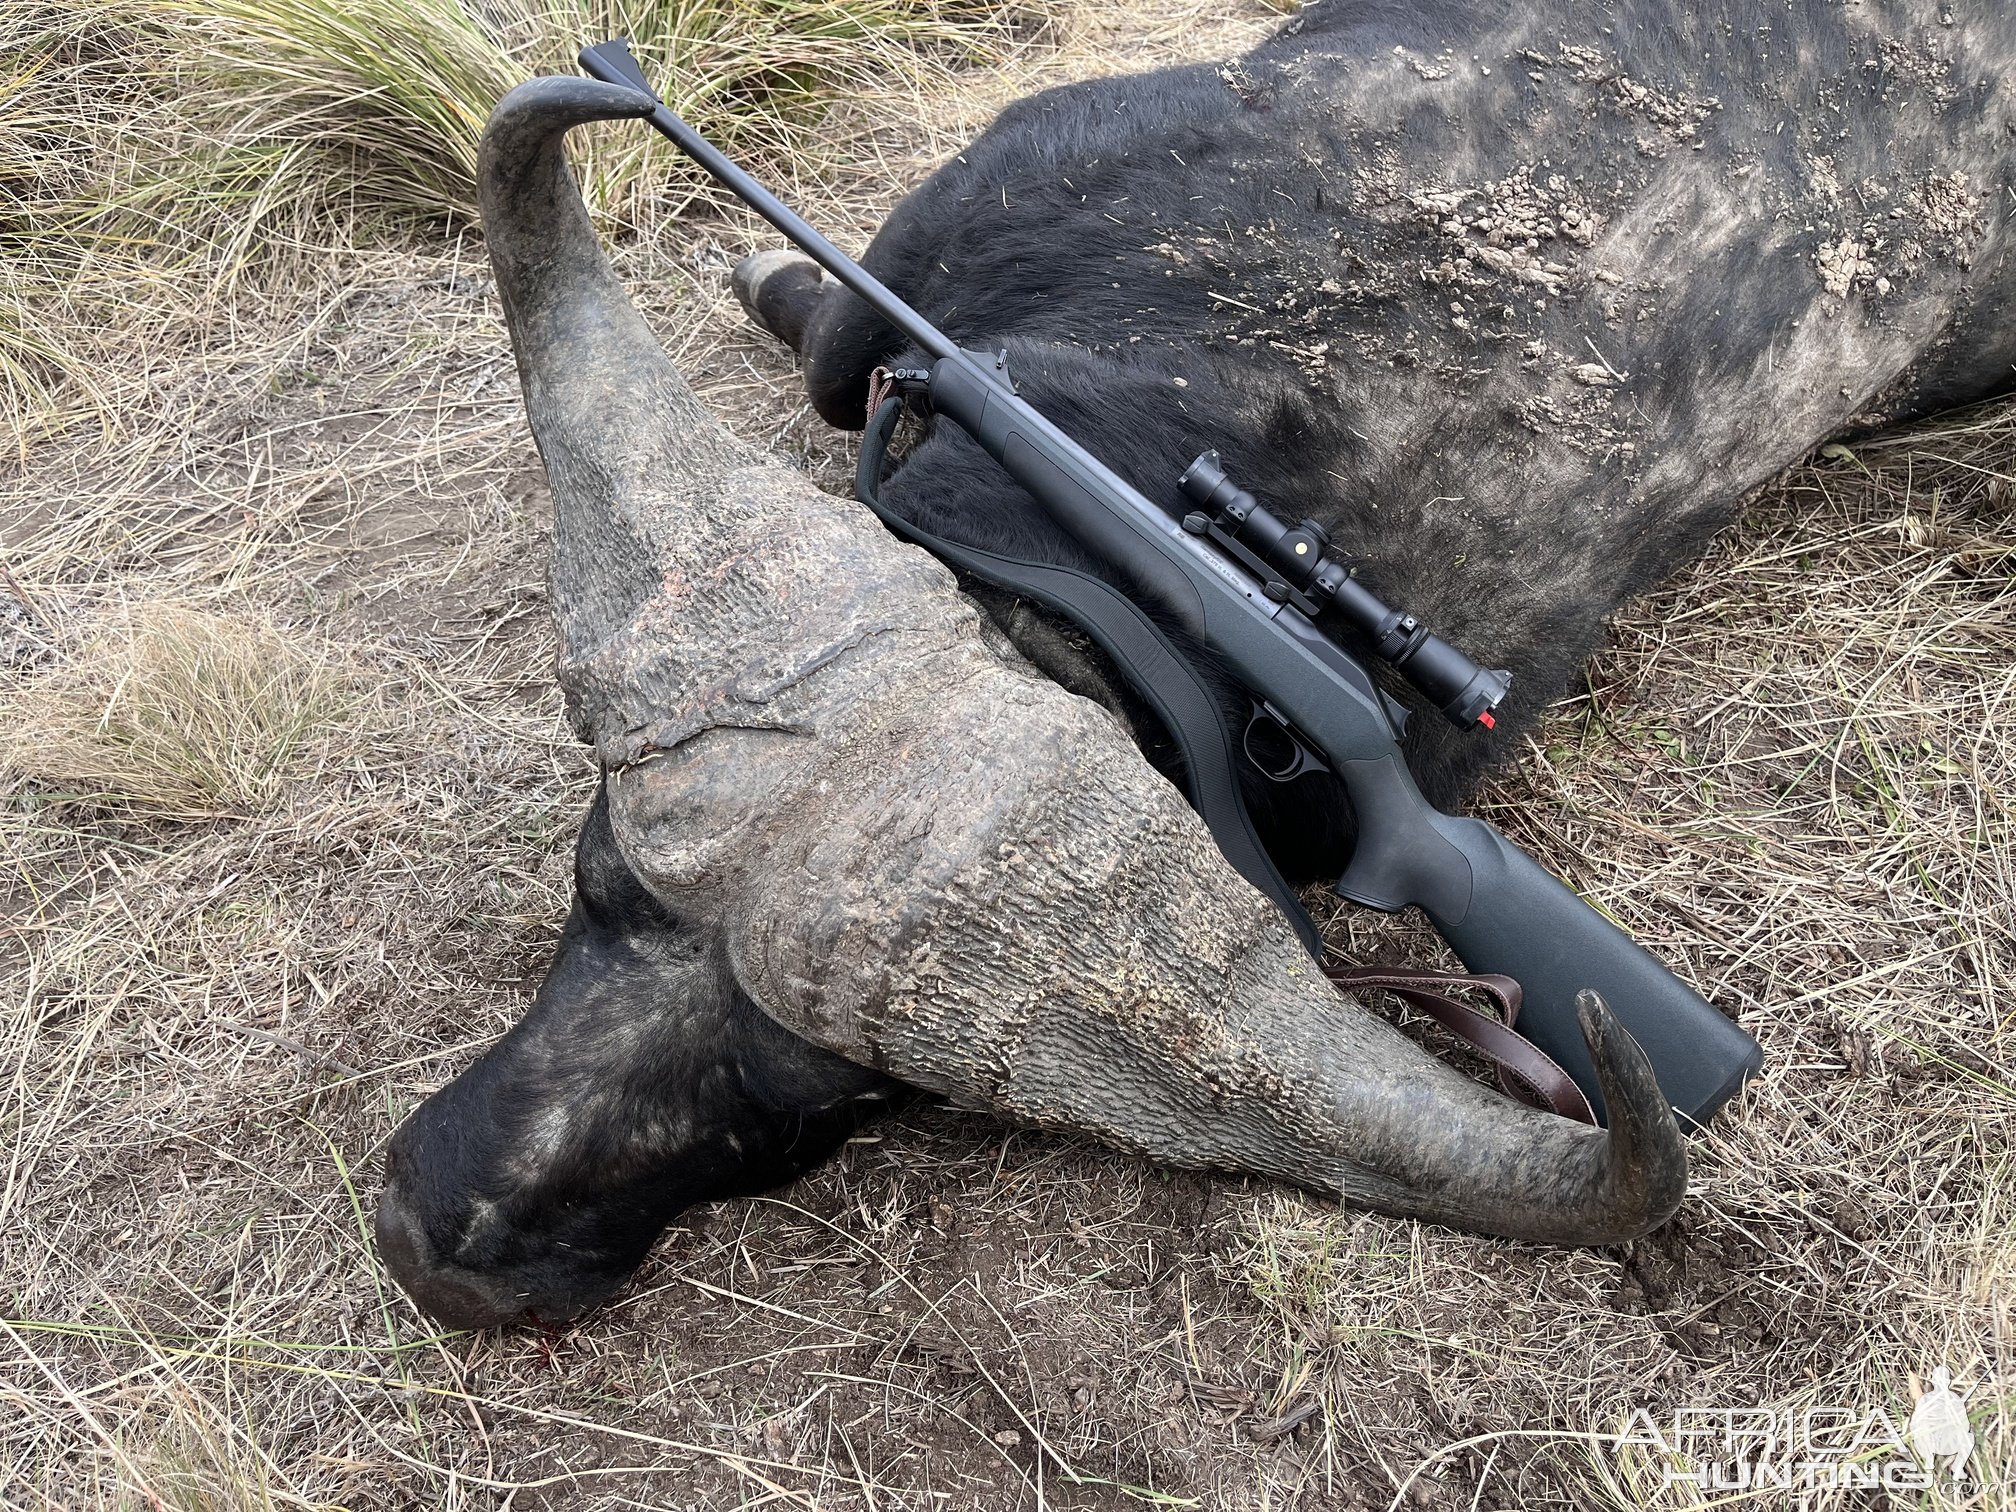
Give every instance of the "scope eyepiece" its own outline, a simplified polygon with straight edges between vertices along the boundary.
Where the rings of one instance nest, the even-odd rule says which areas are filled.
[[[1215,540],[1261,574],[1274,597],[1300,599],[1309,612],[1328,601],[1348,624],[1368,638],[1375,654],[1391,665],[1457,726],[1494,728],[1493,712],[1509,691],[1511,679],[1508,671],[1484,669],[1451,644],[1428,631],[1413,615],[1391,609],[1352,575],[1348,564],[1330,555],[1328,533],[1311,519],[1289,526],[1231,481],[1214,450],[1197,457],[1178,479],[1179,490],[1208,513],[1188,516],[1184,528]]]

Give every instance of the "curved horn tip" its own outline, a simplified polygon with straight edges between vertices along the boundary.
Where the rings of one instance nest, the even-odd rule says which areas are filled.
[[[559,131],[592,121],[641,118],[650,114],[657,104],[648,96],[628,88],[570,75],[539,76],[516,86],[501,98],[490,114],[483,131],[484,148],[494,154],[515,144],[532,145]]]
[[[1610,1243],[1636,1238],[1662,1224],[1674,1214],[1686,1194],[1688,1177],[1686,1147],[1677,1119],[1658,1083],[1646,1053],[1597,992],[1585,989],[1576,995],[1577,1017],[1596,1071],[1608,1117],[1607,1185],[1618,1204],[1609,1214],[1613,1227]]]

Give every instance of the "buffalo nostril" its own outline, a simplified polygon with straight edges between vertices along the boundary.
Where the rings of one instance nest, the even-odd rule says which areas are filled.
[[[381,1260],[423,1313],[449,1328],[480,1329],[506,1323],[524,1312],[524,1301],[504,1284],[436,1261],[424,1230],[396,1186],[387,1185],[374,1218],[374,1233]]]
[[[395,1187],[388,1183],[374,1216],[374,1236],[382,1259],[397,1276],[418,1270],[424,1263],[418,1231]]]
[[[420,1225],[395,1186],[388,1184],[374,1216],[374,1235],[381,1260],[401,1285],[418,1297],[417,1287],[423,1285],[434,1264],[430,1246]]]

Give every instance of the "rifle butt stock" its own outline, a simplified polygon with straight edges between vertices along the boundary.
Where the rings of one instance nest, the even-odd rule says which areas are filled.
[[[1510,975],[1525,989],[1518,1029],[1561,1065],[1584,1091],[1600,1118],[1605,1114],[1600,1087],[1577,1020],[1576,993],[1595,990],[1645,1051],[1669,1104],[1692,1126],[1702,1126],[1761,1065],[1761,1049],[1753,1038],[1701,997],[1610,921],[1486,822],[1441,814],[1422,799],[1396,757],[1347,767],[1360,827],[1359,847],[1336,889],[1344,897],[1386,910],[1418,904],[1470,970]]]

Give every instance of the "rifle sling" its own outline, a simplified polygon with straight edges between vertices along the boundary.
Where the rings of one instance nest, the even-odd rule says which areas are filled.
[[[1388,992],[1431,1017],[1495,1066],[1499,1085],[1507,1095],[1536,1108],[1594,1126],[1598,1122],[1588,1099],[1565,1070],[1541,1049],[1515,1030],[1524,995],[1520,984],[1510,977],[1493,973],[1457,974],[1399,967],[1327,967],[1323,968],[1330,980],[1347,990],[1373,988]],[[1499,1006],[1503,1022],[1454,997],[1452,989],[1473,989],[1482,992]]]
[[[1017,560],[938,536],[891,512],[879,497],[882,466],[905,402],[877,383],[857,465],[856,495],[892,533],[982,581],[1033,600],[1072,621],[1099,645],[1158,716],[1182,755],[1189,797],[1227,860],[1280,909],[1319,964],[1324,954],[1320,933],[1261,845],[1239,789],[1233,742],[1210,686],[1139,606],[1110,583],[1075,569]],[[1561,1068],[1513,1029],[1522,997],[1517,983],[1503,976],[1459,976],[1400,968],[1323,968],[1339,986],[1385,989],[1426,1012],[1497,1066],[1502,1089],[1530,1105],[1593,1124],[1588,1102]],[[1502,1024],[1448,994],[1452,987],[1476,987],[1498,1001],[1506,1017]]]
[[[904,403],[901,396],[885,398],[874,408],[862,440],[856,479],[856,496],[894,533],[975,578],[1042,604],[1077,625],[1111,658],[1139,695],[1153,708],[1182,755],[1188,795],[1228,862],[1281,909],[1315,959],[1321,961],[1321,935],[1261,844],[1239,790],[1234,745],[1210,686],[1140,607],[1105,580],[1065,566],[1020,561],[934,535],[889,510],[880,499],[881,468]]]

